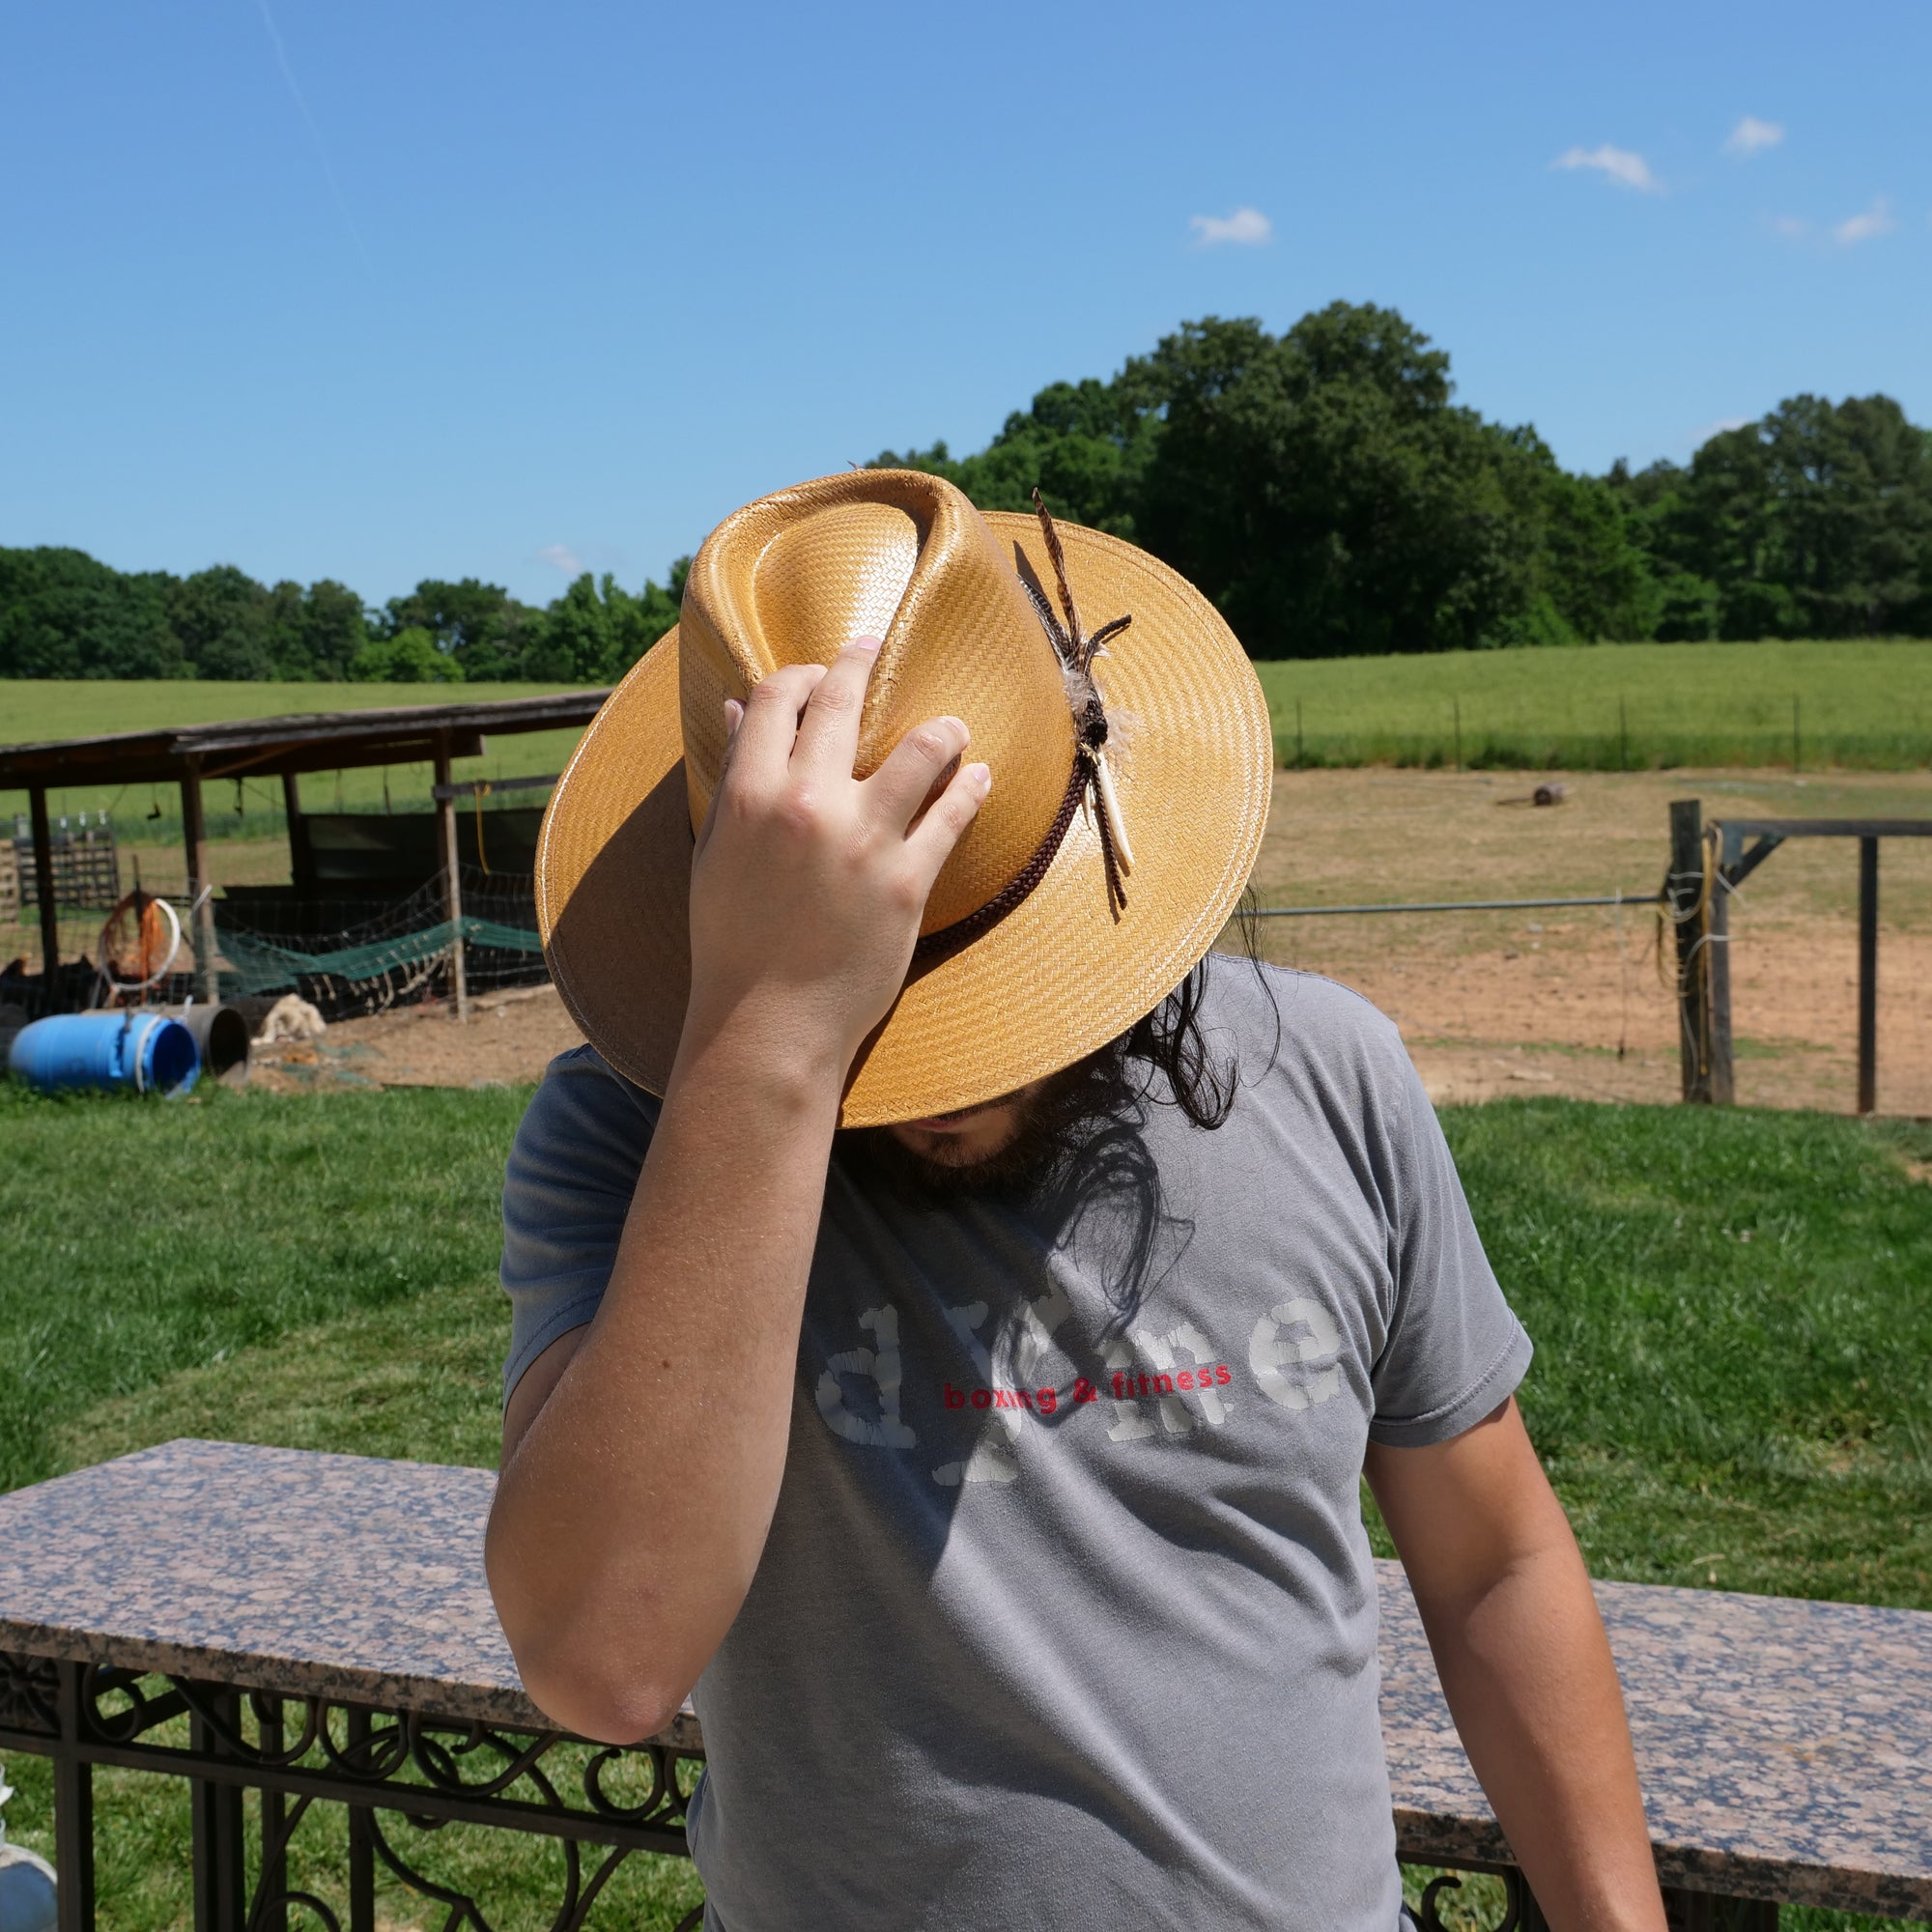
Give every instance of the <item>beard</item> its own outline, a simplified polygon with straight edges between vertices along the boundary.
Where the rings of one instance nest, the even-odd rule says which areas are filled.
[[[991,1195],[1032,1196],[1046,1188],[1065,1172],[1091,1136],[1117,1119],[1135,1097],[1124,1074],[1120,1041],[1046,1078],[1028,1099],[1012,1136],[990,1153],[972,1159],[938,1159],[915,1151],[885,1126],[842,1131],[840,1145],[900,1197],[926,1207]]]

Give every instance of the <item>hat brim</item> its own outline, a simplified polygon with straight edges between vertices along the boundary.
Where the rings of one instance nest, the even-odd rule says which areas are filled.
[[[1125,612],[1134,620],[1096,668],[1112,727],[1110,759],[1134,856],[1124,911],[1110,906],[1097,831],[1080,811],[1039,885],[995,925],[960,948],[915,965],[892,1010],[856,1058],[842,1099],[840,1124],[860,1127],[925,1118],[999,1097],[1078,1061],[1123,1032],[1170,993],[1212,946],[1244,891],[1266,824],[1273,765],[1272,726],[1254,668],[1216,610],[1180,575],[1125,542],[1080,526],[1061,525],[1070,584],[1090,629]],[[535,903],[552,977],[577,1024],[616,1071],[662,1095],[675,1056],[690,990],[688,902],[693,842],[682,753],[676,631],[639,660],[591,723],[554,791],[539,840]],[[1003,545],[1018,544],[1044,582],[1053,581],[1037,522],[1019,514],[986,513]]]

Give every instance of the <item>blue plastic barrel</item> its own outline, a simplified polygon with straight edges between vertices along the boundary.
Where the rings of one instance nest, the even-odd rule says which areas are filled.
[[[50,1017],[28,1024],[14,1037],[8,1060],[10,1072],[43,1094],[76,1089],[130,1089],[171,1096],[191,1090],[200,1072],[199,1052],[191,1032],[179,1021],[153,1010],[83,1012]]]

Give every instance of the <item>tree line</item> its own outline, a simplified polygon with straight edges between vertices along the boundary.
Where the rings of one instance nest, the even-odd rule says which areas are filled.
[[[1688,462],[1591,476],[1567,473],[1532,428],[1496,425],[1455,402],[1448,356],[1393,309],[1334,303],[1274,337],[1255,319],[1189,322],[1110,379],[1051,384],[978,453],[954,459],[944,444],[879,457],[950,476],[982,508],[1026,509],[1036,481],[1056,513],[1129,537],[1180,569],[1211,597],[1253,656],[1307,657],[1589,641],[1932,636],[1932,433],[1913,425],[1891,398],[1791,398],[1761,420],[1711,436]]]
[[[409,594],[373,609],[338,581],[264,585],[231,564],[188,575],[119,572],[75,549],[0,549],[0,677],[274,679],[417,683],[493,680],[595,684],[615,680],[676,621],[688,557],[673,564],[666,586],[649,581],[636,593],[585,572],[546,608],[525,605],[497,584],[424,580]]]
[[[1712,435],[1689,461],[1592,476],[1566,472],[1532,428],[1495,424],[1456,401],[1448,355],[1393,309],[1335,302],[1273,336],[1255,319],[1191,321],[1111,377],[1049,384],[980,451],[955,459],[944,442],[875,458],[949,476],[981,508],[1026,510],[1037,483],[1057,516],[1129,537],[1179,568],[1211,597],[1255,657],[1332,656],[1589,641],[1932,636],[1932,439],[1889,397],[1788,399],[1760,420]],[[541,610],[475,579],[426,582],[375,609],[334,581],[266,587],[229,564],[185,577],[119,573],[75,550],[0,550],[0,676],[605,681],[616,677],[675,622],[688,558],[636,593],[586,573]]]

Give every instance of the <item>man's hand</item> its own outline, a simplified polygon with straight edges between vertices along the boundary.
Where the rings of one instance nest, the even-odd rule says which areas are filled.
[[[691,891],[693,991],[684,1038],[698,1052],[724,1028],[749,1029],[789,1056],[822,1057],[842,1080],[861,1043],[887,1012],[904,980],[931,884],[991,787],[985,764],[957,765],[970,734],[961,719],[941,716],[914,728],[867,780],[853,777],[860,718],[879,641],[861,638],[829,667],[787,667],[765,677],[743,706],[727,700],[728,746],[723,775],[697,840]]]
[[[1572,1534],[1511,1399],[1479,1425],[1447,1442],[1415,1450],[1371,1445],[1365,1471],[1407,1574],[1459,1734],[1543,1911],[1556,1932],[1664,1932],[1664,1922],[1619,1685],[1587,1574]]]
[[[927,893],[991,782],[983,764],[952,771],[968,739],[962,722],[943,717],[917,727],[867,781],[853,777],[860,714],[877,644],[848,646],[832,666],[780,669],[727,715],[731,735],[724,771],[698,841],[692,885],[693,990],[678,1052],[605,1296],[592,1322],[561,1338],[526,1372],[506,1411],[504,1460],[485,1550],[497,1613],[531,1696],[562,1726],[609,1742],[633,1743],[668,1723],[738,1613],[762,1553],[784,1467],[803,1304],[842,1086],[859,1045],[889,1009],[908,968]]]

